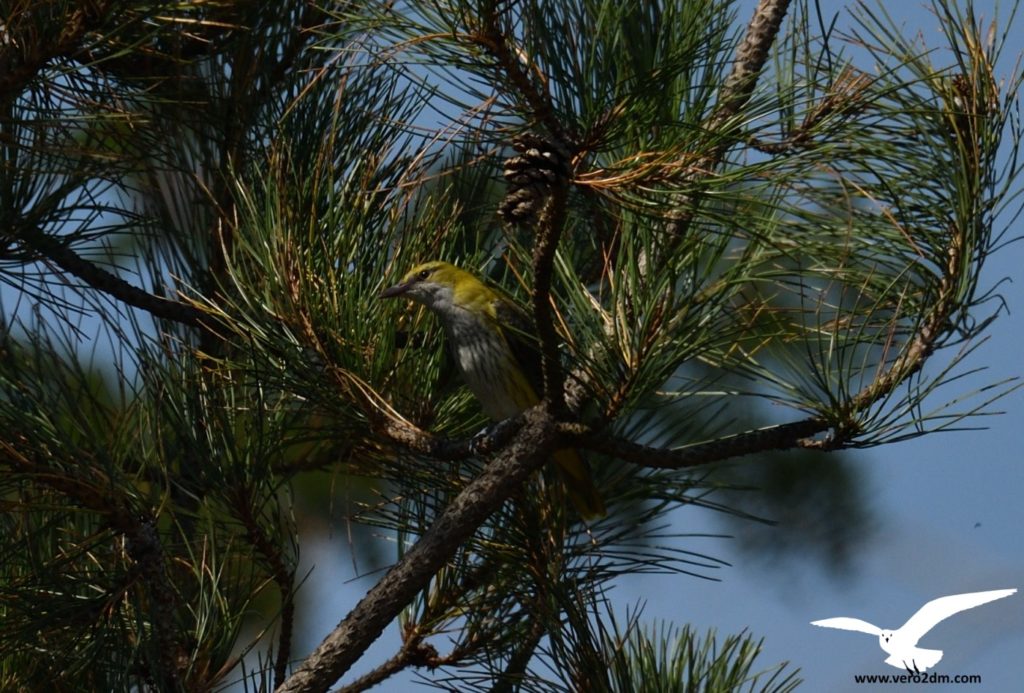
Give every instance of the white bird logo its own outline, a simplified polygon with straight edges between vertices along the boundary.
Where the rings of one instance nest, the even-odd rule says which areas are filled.
[[[955,614],[1016,593],[1018,589],[1003,589],[952,595],[932,600],[919,609],[903,626],[896,630],[882,629],[858,618],[838,617],[815,621],[810,625],[862,632],[878,636],[881,649],[890,655],[885,662],[891,666],[919,673],[935,666],[943,656],[943,651],[917,648],[917,642],[937,624]]]

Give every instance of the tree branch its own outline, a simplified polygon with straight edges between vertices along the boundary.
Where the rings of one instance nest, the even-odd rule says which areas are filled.
[[[834,424],[817,417],[796,422],[776,425],[732,435],[716,440],[673,449],[658,448],[635,443],[595,429],[589,425],[578,423],[560,423],[557,428],[563,443],[600,452],[643,466],[657,468],[681,468],[705,465],[731,458],[761,452],[799,448],[834,449],[839,438],[815,439],[810,437],[834,429]],[[525,423],[525,415],[521,415],[494,424],[469,440],[456,440],[440,437],[402,422],[388,420],[379,430],[394,443],[413,452],[444,461],[455,461],[493,453],[509,443]],[[582,394],[575,389],[570,395],[577,406],[583,406],[577,399]]]
[[[253,496],[249,488],[240,487],[232,494],[236,512],[246,532],[247,539],[252,547],[267,561],[272,579],[277,584],[281,597],[280,629],[277,652],[274,664],[274,686],[279,686],[285,679],[290,658],[294,621],[294,571],[288,566],[280,546],[268,536],[259,523],[254,513]]]
[[[434,668],[444,665],[435,648],[428,643],[423,642],[423,635],[419,629],[418,624],[407,623],[403,635],[403,643],[398,653],[379,666],[349,684],[338,689],[333,693],[356,693],[370,688],[410,666]]]
[[[523,68],[524,63],[530,68],[529,57],[509,45],[509,39],[500,25],[498,2],[490,2],[483,18],[484,25],[482,31],[475,37],[477,42],[489,51],[515,89],[516,94],[522,97],[528,106],[534,119],[544,127],[548,133],[561,142],[575,141],[574,135],[566,131],[561,122],[557,117],[546,89],[540,89]]]
[[[543,381],[541,396],[551,402],[553,410],[559,418],[565,418],[564,376],[561,369],[558,347],[558,335],[554,325],[551,302],[551,290],[554,258],[566,217],[566,203],[573,170],[572,151],[564,142],[527,133],[516,138],[512,144],[521,155],[511,157],[505,161],[503,175],[510,184],[497,212],[510,225],[528,227],[535,233],[535,245],[532,260],[534,278],[531,299],[534,328],[538,341]]]
[[[509,659],[505,668],[491,690],[494,693],[510,693],[519,689],[525,678],[529,664],[532,659],[543,636],[547,634],[547,630],[544,625],[544,620],[539,618],[534,620],[526,637],[521,640],[518,646]]]
[[[595,432],[580,424],[559,424],[558,429],[573,445],[607,454],[646,467],[672,469],[678,469],[703,465],[752,453],[807,447],[821,447],[818,442],[808,437],[830,429],[830,425],[822,419],[812,418],[806,420],[749,431],[708,442],[672,449],[657,448],[639,444],[608,434]]]
[[[727,121],[738,113],[747,102],[755,89],[758,77],[767,59],[768,53],[775,40],[791,0],[760,0],[736,53],[732,71],[721,88],[716,106],[706,125],[706,131],[714,137]],[[687,168],[695,172],[689,181],[691,186],[699,183],[701,178],[711,176],[721,163],[723,157],[733,142],[728,139],[722,139],[701,155],[697,161],[687,163]],[[697,203],[685,193],[683,203],[670,212],[671,219],[667,229],[670,235],[678,239],[683,238],[697,212]]]
[[[31,233],[17,233],[18,240],[33,251],[69,274],[81,280],[87,285],[128,305],[145,311],[156,317],[179,323],[191,327],[202,327],[204,319],[209,318],[204,312],[190,305],[151,294],[86,260],[56,239],[43,232]]]
[[[312,693],[326,690],[352,666],[384,629],[429,582],[432,577],[500,504],[517,490],[533,472],[545,463],[556,438],[553,420],[549,410],[536,406],[524,414],[525,424],[504,451],[485,468],[483,472],[460,493],[421,538],[362,599],[348,615],[293,674],[277,689],[277,693]]]
[[[732,70],[722,86],[716,108],[709,125],[709,130],[714,131],[726,120],[736,115],[749,99],[756,85],[758,77],[765,64],[770,49],[775,40],[789,6],[790,0],[760,0],[748,26],[747,31],[737,50]]]
[[[382,420],[376,428],[391,441],[413,452],[442,461],[456,461],[491,454],[507,445],[524,424],[525,416],[521,414],[514,417],[492,424],[470,439],[451,439],[438,436],[415,426],[408,422],[389,418]]]
[[[396,654],[383,663],[364,675],[334,691],[334,693],[357,693],[373,687],[408,667],[412,664],[414,653],[404,644]]]
[[[968,243],[966,230],[961,227],[953,227],[945,259],[945,264],[937,286],[935,300],[907,346],[886,370],[881,372],[872,382],[851,398],[848,405],[850,418],[886,397],[898,386],[923,367],[925,362],[935,349],[941,337],[949,331],[953,314],[961,306],[956,296],[966,264],[964,260],[964,247]],[[843,443],[843,435],[849,432],[857,432],[852,420],[850,425],[837,432],[837,444]]]
[[[559,179],[552,187],[538,220],[536,243],[533,256],[533,266],[534,278],[531,299],[535,325],[540,349],[543,378],[543,397],[550,401],[554,412],[560,418],[565,419],[564,377],[561,367],[558,348],[558,335],[554,325],[551,302],[551,292],[554,258],[561,232],[565,222],[568,187],[565,179]]]

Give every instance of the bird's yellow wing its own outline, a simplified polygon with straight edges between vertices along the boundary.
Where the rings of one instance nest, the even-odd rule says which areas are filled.
[[[493,304],[494,318],[501,328],[507,344],[534,394],[533,400],[522,405],[524,409],[539,402],[543,386],[542,377],[541,358],[535,334],[534,323],[528,314],[509,298],[500,294]],[[566,448],[557,451],[552,455],[566,489],[568,498],[583,519],[598,519],[606,515],[605,505],[593,482],[590,466],[575,449]]]

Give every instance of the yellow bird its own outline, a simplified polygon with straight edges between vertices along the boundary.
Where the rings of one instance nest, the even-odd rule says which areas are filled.
[[[466,384],[479,402],[484,413],[495,422],[510,418],[538,403],[541,377],[540,358],[536,344],[532,339],[532,324],[526,313],[506,295],[484,283],[474,275],[443,261],[433,261],[416,266],[405,275],[400,283],[383,291],[381,298],[405,296],[423,305],[439,317],[444,328],[451,353]],[[555,451],[553,457],[574,507],[585,520],[603,517],[606,513],[604,504],[594,485],[588,465],[573,448]]]

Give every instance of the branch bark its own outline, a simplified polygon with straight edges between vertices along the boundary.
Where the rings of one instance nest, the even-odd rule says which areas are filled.
[[[294,595],[294,572],[279,545],[264,531],[259,522],[252,489],[240,486],[233,495],[235,512],[246,531],[246,537],[250,544],[265,560],[272,578],[277,585],[281,597],[280,626],[277,651],[274,664],[274,685],[279,686],[286,678],[288,664],[291,654],[295,607]]]
[[[755,10],[743,39],[737,50],[732,70],[722,87],[717,105],[709,129],[715,130],[727,119],[737,114],[749,99],[756,85],[757,78],[766,63],[769,51],[777,35],[789,6],[790,0],[761,0]]]
[[[821,447],[811,436],[828,430],[832,427],[823,419],[811,418],[806,420],[744,432],[712,441],[674,449],[665,449],[646,446],[608,434],[594,432],[579,424],[560,424],[559,431],[576,446],[610,455],[641,466],[654,468],[677,469],[704,465],[752,453],[798,448]]]
[[[534,119],[539,123],[554,137],[562,143],[575,142],[575,135],[567,131],[557,116],[547,89],[540,86],[523,67],[533,67],[528,55],[510,44],[512,40],[501,25],[498,2],[492,2],[482,18],[484,25],[480,33],[476,37],[476,41],[490,52],[506,77],[514,87],[514,93],[521,96],[525,101]]]
[[[557,434],[551,413],[545,407],[537,407],[524,413],[525,424],[502,453],[486,467],[482,474],[463,490],[422,537],[370,591],[295,672],[277,689],[277,693],[310,693],[325,691],[347,671],[386,627],[429,582],[432,577],[499,505],[515,491],[536,470],[544,464],[556,440]]]

